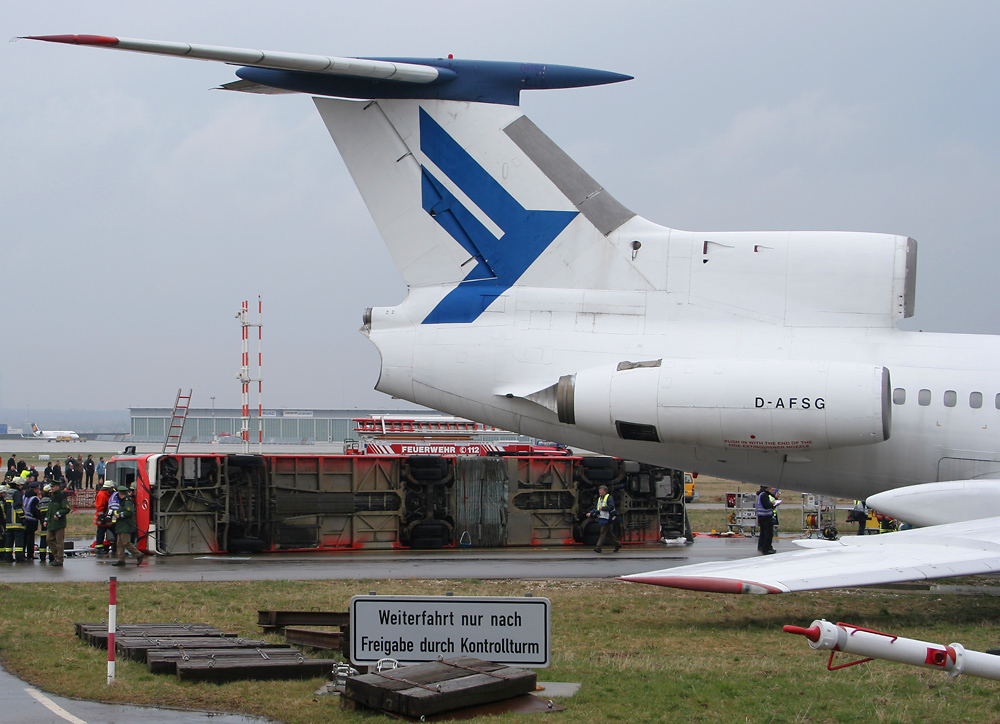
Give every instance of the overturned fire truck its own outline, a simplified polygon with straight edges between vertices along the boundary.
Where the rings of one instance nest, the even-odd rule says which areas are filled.
[[[170,554],[282,551],[327,551],[353,549],[593,545],[598,537],[597,522],[585,516],[595,503],[599,485],[609,485],[618,505],[621,541],[626,545],[692,537],[684,506],[684,473],[613,458],[564,455],[424,455],[368,454],[319,455],[251,454],[127,454],[114,457],[108,464],[107,479],[136,489],[140,549],[147,553]]]

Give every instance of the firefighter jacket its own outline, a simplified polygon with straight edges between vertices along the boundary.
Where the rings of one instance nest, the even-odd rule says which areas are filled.
[[[24,527],[23,493],[19,489],[11,487],[5,495],[3,504],[6,528],[11,529],[18,529]]]
[[[119,499],[119,507],[117,513],[117,520],[115,524],[114,529],[116,535],[131,534],[137,532],[136,511],[136,506],[134,501],[128,497],[120,498]]]
[[[57,492],[53,492],[47,515],[48,526],[48,530],[53,531],[67,528],[67,516],[72,510],[66,492],[61,490]]]
[[[110,523],[110,519],[108,507],[108,503],[112,495],[111,489],[102,488],[96,493],[95,500],[95,510],[94,521],[96,526],[107,525]]]

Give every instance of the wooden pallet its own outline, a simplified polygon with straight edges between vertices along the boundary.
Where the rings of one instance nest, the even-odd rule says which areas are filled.
[[[206,624],[175,624],[123,624],[116,627],[115,650],[118,659],[145,663],[151,672],[175,674],[180,680],[221,682],[244,679],[266,680],[329,677],[338,662],[331,659],[312,659],[288,645],[253,639],[243,639]],[[107,624],[77,623],[75,627],[77,635],[94,647],[108,648]]]
[[[344,652],[344,645],[345,637],[343,632],[320,631],[312,629],[293,627],[286,627],[283,632],[287,643],[310,647],[318,649],[337,650]]]
[[[537,678],[535,672],[497,664],[469,657],[459,657],[450,659],[402,667],[396,669],[349,678],[346,683],[344,695],[347,699],[370,708],[393,714],[417,718],[502,700],[533,692],[536,688]]]
[[[147,668],[151,673],[172,675],[177,673],[177,663],[191,660],[200,659],[242,658],[247,660],[257,658],[266,660],[289,661],[296,661],[305,657],[300,650],[290,647],[283,648],[259,649],[231,648],[215,648],[191,650],[179,649],[151,650],[147,651],[146,662]]]
[[[234,638],[238,635],[232,632],[225,632],[215,627],[204,624],[125,624],[116,627],[116,637],[141,637],[158,638],[201,637],[208,636]],[[77,636],[92,646],[106,650],[108,635],[106,623],[97,624],[81,623],[75,623],[75,627]]]
[[[243,657],[197,658],[176,662],[176,674],[180,681],[209,681],[215,683],[228,681],[252,679],[257,680],[329,678],[338,661],[330,659],[312,659],[301,656],[297,658],[284,660],[255,658],[249,655]]]
[[[285,648],[286,644],[277,644],[261,640],[243,639],[231,639],[216,637],[143,638],[125,637],[116,637],[116,654],[120,660],[125,659],[143,663],[147,663],[147,652],[151,650],[180,650],[190,652],[200,649],[217,649],[250,650],[276,648]]]

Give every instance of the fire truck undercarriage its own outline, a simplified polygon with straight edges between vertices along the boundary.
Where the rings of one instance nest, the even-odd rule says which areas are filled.
[[[585,514],[595,505],[599,485],[609,485],[620,513],[619,532],[623,543],[643,543],[691,536],[684,505],[683,473],[604,457],[338,455],[334,456],[177,454],[114,458],[108,472],[111,479],[127,476],[136,480],[139,502],[146,514],[140,516],[140,547],[163,554],[392,548],[434,549],[451,546],[489,547],[547,545],[594,545],[598,534],[596,521]]]

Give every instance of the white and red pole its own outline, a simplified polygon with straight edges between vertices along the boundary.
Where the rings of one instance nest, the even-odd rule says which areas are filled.
[[[238,317],[241,323],[242,344],[241,365],[241,371],[239,377],[241,381],[242,414],[241,427],[241,439],[244,453],[249,453],[249,384],[250,380],[248,334],[249,330],[248,319],[248,301],[244,300]]]
[[[108,650],[107,679],[107,684],[110,685],[115,681],[115,649],[116,649],[115,638],[117,613],[116,609],[117,603],[116,597],[117,591],[117,576],[111,576],[109,583],[109,604],[108,627],[108,639],[107,646]]]
[[[262,303],[260,295],[258,297],[258,361],[257,365],[258,397],[258,452],[262,454],[263,431],[262,398]]]
[[[814,620],[810,628],[787,625],[782,628],[786,632],[805,636],[813,649],[832,651],[827,666],[830,671],[866,662],[877,658],[942,671],[952,678],[962,674],[994,680],[1000,680],[1000,656],[965,649],[961,644],[955,643],[944,645],[904,638],[873,630],[842,623],[833,623],[823,620]],[[834,666],[833,657],[837,651],[858,655],[866,658]]]

